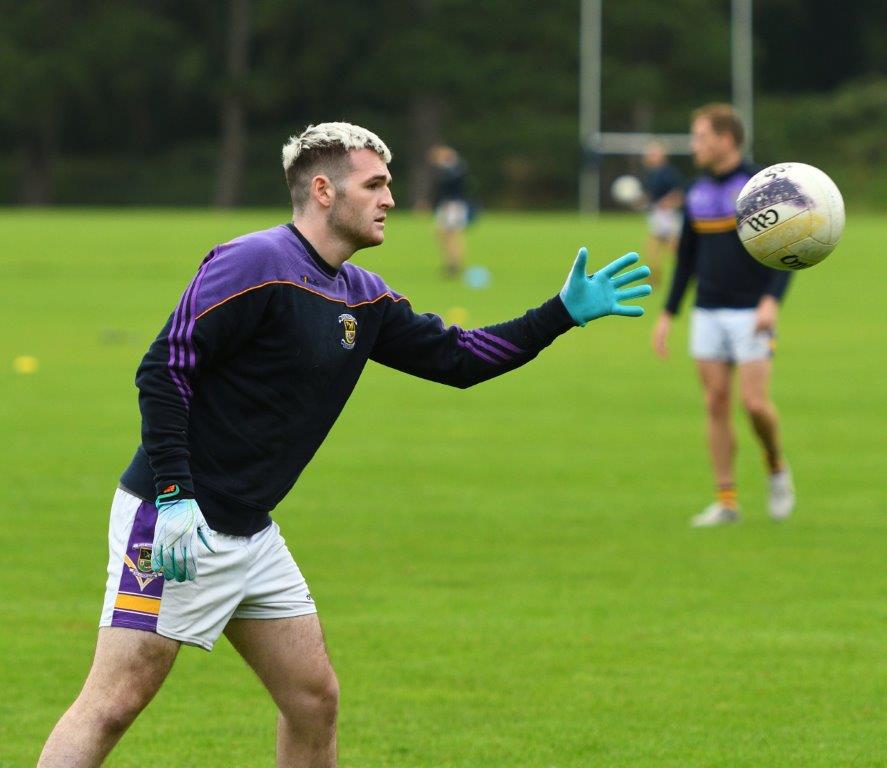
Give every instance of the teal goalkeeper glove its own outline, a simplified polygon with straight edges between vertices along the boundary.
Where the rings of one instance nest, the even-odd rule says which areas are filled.
[[[626,285],[649,276],[651,270],[645,265],[616,277],[616,273],[639,260],[638,253],[629,253],[610,263],[590,276],[586,275],[587,248],[581,247],[567,280],[559,295],[572,319],[581,326],[594,319],[608,315],[638,317],[644,314],[643,307],[632,305],[624,306],[618,302],[650,295],[652,287],[646,284],[624,289]]]
[[[174,579],[179,582],[196,579],[197,574],[196,550],[198,538],[211,552],[215,551],[210,542],[214,534],[207,524],[195,499],[189,498],[178,498],[180,491],[178,485],[172,485],[158,496],[155,505],[158,512],[153,541],[151,566],[153,571],[163,574],[165,580]]]

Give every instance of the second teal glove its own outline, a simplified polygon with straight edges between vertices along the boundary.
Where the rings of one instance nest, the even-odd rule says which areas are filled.
[[[165,580],[174,579],[179,582],[196,579],[197,573],[197,544],[198,538],[211,553],[215,551],[211,543],[214,533],[209,527],[195,499],[189,498],[176,498],[179,492],[178,485],[169,487],[155,502],[157,513],[152,550],[152,570],[163,574]]]
[[[586,275],[587,248],[581,247],[567,280],[559,295],[572,319],[581,326],[594,319],[608,315],[638,317],[644,315],[644,308],[634,305],[623,305],[618,302],[650,295],[652,287],[646,284],[624,289],[624,286],[650,276],[650,270],[646,265],[617,276],[622,269],[640,260],[637,253],[629,253],[610,263],[590,276]]]

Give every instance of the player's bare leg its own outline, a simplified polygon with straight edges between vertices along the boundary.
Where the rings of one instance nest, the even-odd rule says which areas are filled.
[[[702,527],[732,522],[738,519],[738,508],[735,489],[734,462],[736,446],[730,411],[732,366],[729,362],[698,360],[697,366],[705,398],[708,445],[719,499],[692,519],[692,525]]]
[[[278,706],[277,768],[329,768],[336,765],[336,722],[338,706],[338,683],[325,649],[320,623],[316,614],[291,618],[263,620],[247,619],[231,619],[225,631],[227,638],[256,673]]]
[[[792,475],[782,453],[778,414],[770,395],[770,386],[772,363],[768,358],[749,362],[739,366],[739,378],[741,398],[752,424],[754,430],[764,449],[765,460],[769,471],[769,508],[771,517],[777,520],[783,520],[791,514],[795,506],[796,499]]]
[[[644,256],[651,270],[650,283],[656,288],[662,281],[664,271],[667,265],[665,262],[677,251],[677,238],[672,237],[664,238],[650,233],[647,237]]]
[[[732,367],[729,363],[718,361],[707,361],[699,360],[697,365],[705,397],[708,441],[715,481],[720,486],[729,485],[735,482],[733,467],[735,455],[735,437],[732,425],[730,410]]]
[[[91,768],[99,766],[137,716],[152,699],[169,673],[180,646],[179,642],[148,632],[126,628],[108,627],[99,630],[95,655],[90,672],[79,696],[59,721],[47,740],[38,763],[38,768]]]
[[[446,276],[453,278],[458,277],[462,272],[464,265],[465,243],[464,232],[459,229],[438,229],[438,235],[444,259],[444,271]]]
[[[739,366],[739,381],[741,400],[744,408],[748,414],[754,430],[764,449],[766,462],[771,473],[777,472],[783,469],[783,461],[779,430],[778,414],[770,396],[770,384],[772,364],[768,358],[745,363]]]
[[[644,255],[646,261],[651,270],[649,281],[654,288],[661,283],[662,275],[663,249],[664,245],[663,240],[650,233],[647,238]]]

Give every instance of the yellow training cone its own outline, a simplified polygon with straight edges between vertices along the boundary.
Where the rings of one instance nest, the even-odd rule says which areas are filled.
[[[447,326],[458,325],[463,327],[467,324],[469,316],[468,310],[462,307],[451,307],[444,312],[444,320]]]
[[[33,374],[39,369],[39,361],[35,357],[27,355],[23,355],[13,358],[12,365],[14,371],[19,374]]]

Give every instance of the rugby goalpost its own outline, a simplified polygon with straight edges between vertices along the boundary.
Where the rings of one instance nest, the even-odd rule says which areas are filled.
[[[596,213],[600,210],[601,196],[601,160],[608,155],[642,155],[645,146],[653,139],[661,141],[669,154],[689,154],[689,133],[648,133],[606,132],[602,128],[601,92],[602,84],[602,12],[603,0],[581,0],[580,18],[579,129],[581,160],[579,184],[579,210],[584,213]],[[753,139],[752,0],[731,0],[731,66],[732,102],[744,123],[746,138],[745,145],[747,153],[751,151]]]

